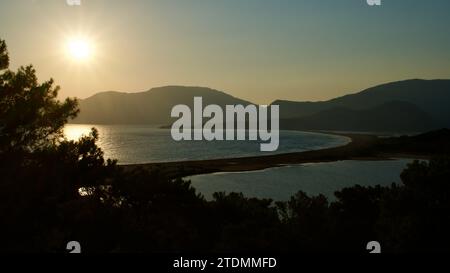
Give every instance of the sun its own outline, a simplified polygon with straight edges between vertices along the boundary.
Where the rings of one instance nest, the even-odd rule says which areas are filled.
[[[93,46],[92,42],[85,38],[81,38],[77,37],[78,38],[73,38],[68,40],[66,45],[67,49],[68,56],[72,59],[76,61],[87,61],[91,59],[93,54]]]

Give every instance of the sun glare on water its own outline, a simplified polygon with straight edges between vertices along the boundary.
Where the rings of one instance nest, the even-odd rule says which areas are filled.
[[[64,127],[64,134],[67,139],[71,141],[77,141],[83,136],[88,136],[91,131],[92,126],[87,125],[69,124]]]

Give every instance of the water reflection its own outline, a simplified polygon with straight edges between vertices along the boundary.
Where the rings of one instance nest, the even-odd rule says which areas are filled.
[[[98,145],[104,152],[105,158],[117,159],[119,164],[127,164],[170,161],[201,160],[265,155],[270,154],[294,152],[321,149],[343,145],[349,142],[348,138],[339,136],[313,133],[290,131],[280,131],[280,144],[279,149],[275,152],[261,152],[259,142],[257,141],[178,141],[173,140],[170,133],[170,129],[161,129],[155,126],[141,125],[110,125],[70,124],[63,128],[67,138],[71,140],[77,140],[83,135],[88,135],[92,127],[97,128],[99,133]]]
[[[194,187],[208,199],[212,199],[213,192],[242,192],[247,197],[270,198],[275,200],[284,201],[288,199],[300,190],[305,192],[310,195],[314,195],[323,194],[331,200],[335,199],[334,192],[343,188],[353,186],[357,184],[364,186],[369,186],[380,185],[387,186],[393,183],[400,183],[400,174],[402,171],[411,160],[407,159],[400,160],[380,161],[343,161],[324,163],[305,164],[268,169],[260,171],[233,173],[222,173],[192,176],[187,178],[191,180]]]
[[[65,126],[63,132],[65,133],[64,134],[68,140],[75,141],[82,137],[83,136],[88,135],[90,132],[92,127],[96,127],[92,125],[80,125],[70,124],[72,125]]]

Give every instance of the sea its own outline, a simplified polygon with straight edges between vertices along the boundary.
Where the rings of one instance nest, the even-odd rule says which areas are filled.
[[[76,140],[90,132],[91,128],[95,127],[99,133],[98,145],[104,152],[105,158],[117,159],[119,164],[135,164],[161,162],[173,162],[191,160],[201,160],[242,157],[308,151],[329,148],[344,145],[350,142],[350,138],[331,134],[295,131],[280,131],[280,144],[278,150],[274,152],[260,152],[260,141],[174,141],[171,136],[170,129],[163,129],[157,126],[141,125],[111,125],[69,124],[63,129],[68,140]],[[358,185],[368,186],[397,184],[401,183],[400,178],[401,171],[413,160],[405,159],[378,161],[343,161],[280,166],[258,171],[207,174],[185,177],[192,182],[192,186],[208,200],[212,200],[214,192],[241,192],[248,197],[268,198],[278,201],[285,201],[299,191],[303,191],[310,195],[324,194],[329,200],[335,199],[334,192],[343,188]]]
[[[260,152],[260,141],[208,141],[204,140],[198,141],[177,141],[173,140],[170,133],[170,129],[163,129],[157,126],[139,125],[99,125],[77,124],[69,124],[64,129],[64,133],[69,140],[77,140],[83,135],[89,134],[91,128],[95,127],[99,133],[99,139],[98,144],[102,149],[106,158],[117,159],[119,164],[129,164],[163,162],[171,162],[191,160],[199,160],[268,155],[322,149],[344,145],[350,142],[349,138],[341,136],[327,134],[295,131],[280,131],[279,148],[273,152]]]

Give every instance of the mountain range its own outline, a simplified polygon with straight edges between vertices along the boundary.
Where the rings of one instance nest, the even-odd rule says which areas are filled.
[[[301,102],[281,100],[276,100],[271,104],[280,106],[280,127],[284,129],[321,130],[368,131],[398,132],[402,131],[417,132],[450,126],[450,80],[424,80],[414,79],[383,84],[352,94],[325,101],[313,102]],[[170,112],[173,106],[179,104],[185,104],[192,107],[194,96],[203,96],[203,104],[231,105],[241,104],[247,105],[252,103],[235,97],[218,90],[202,87],[167,86],[150,89],[149,91],[134,93],[125,93],[112,91],[99,93],[80,101],[80,114],[72,123],[107,124],[145,124],[166,125],[171,123]]]
[[[203,104],[216,104],[221,106],[238,104],[247,105],[252,103],[250,102],[236,98],[223,92],[208,88],[201,87],[167,86],[150,89],[149,91],[134,93],[127,93],[111,91],[98,93],[86,99],[80,101],[80,114],[73,122],[78,123],[101,124],[147,124],[166,125],[174,121],[170,116],[172,107],[178,104],[182,104],[187,105],[193,109],[193,96],[201,96],[203,99]]]

